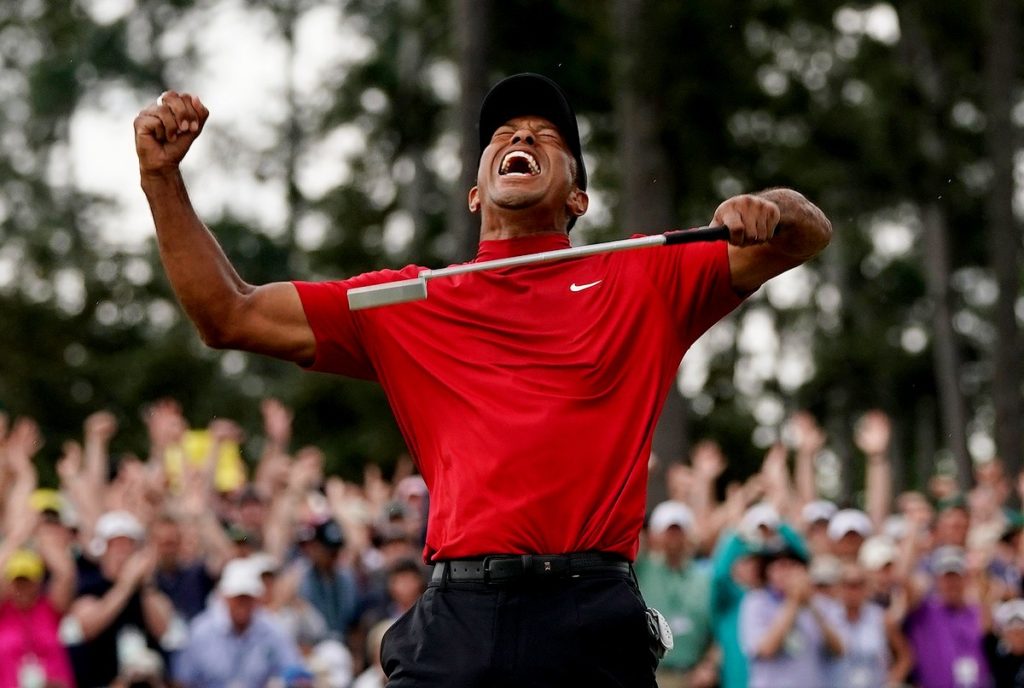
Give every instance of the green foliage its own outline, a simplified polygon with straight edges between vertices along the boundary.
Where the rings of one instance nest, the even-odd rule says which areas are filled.
[[[617,186],[615,84],[617,60],[636,60],[644,65],[638,85],[662,115],[660,139],[675,168],[672,193],[680,226],[701,224],[726,195],[780,185],[797,187],[824,208],[835,224],[834,246],[808,269],[811,296],[794,306],[772,307],[773,326],[783,337],[810,332],[815,374],[795,391],[770,378],[753,394],[739,391],[733,373],[746,355],[734,346],[717,351],[705,391],[712,411],[694,420],[693,434],[715,436],[728,448],[737,477],[754,470],[763,448],[752,445],[758,397],[778,398],[787,410],[806,406],[844,430],[863,409],[881,405],[905,428],[936,403],[930,344],[908,349],[903,340],[908,329],[927,329],[931,310],[921,264],[920,207],[937,200],[953,228],[952,270],[986,276],[983,204],[987,187],[980,69],[987,28],[975,5],[899,3],[899,41],[872,38],[862,20],[877,4],[765,0],[636,3],[646,30],[636,55],[617,50],[611,2],[511,0],[491,5],[488,70],[493,79],[519,71],[543,72],[562,82],[589,128],[587,155],[596,161],[593,189],[615,212]],[[273,393],[296,409],[296,442],[324,446],[331,469],[355,478],[364,461],[392,462],[404,446],[379,389],[368,384],[337,381],[260,357],[209,351],[202,346],[170,295],[152,244],[110,247],[101,237],[112,199],[98,197],[51,173],[61,166],[72,119],[103,87],[121,83],[145,100],[164,89],[174,62],[176,74],[203,66],[195,38],[177,55],[162,50],[160,39],[191,15],[214,7],[213,0],[149,0],[127,16],[102,24],[74,3],[10,3],[0,12],[0,248],[0,404],[12,412],[38,417],[47,436],[46,461],[56,457],[62,439],[78,436],[84,415],[106,406],[123,421],[118,450],[145,452],[140,407],[164,395],[180,400],[195,426],[228,415],[259,434],[258,398]],[[206,219],[245,280],[326,279],[412,262],[434,267],[452,259],[457,240],[446,227],[451,200],[466,193],[427,160],[450,139],[455,103],[437,83],[454,71],[450,3],[443,0],[352,0],[343,4],[344,22],[368,37],[374,49],[342,70],[320,77],[329,102],[318,110],[287,102],[272,146],[228,138],[226,149],[287,189],[288,227],[259,229],[230,211]],[[296,154],[338,128],[353,125],[364,135],[365,151],[350,160],[348,180],[315,197],[305,197],[297,180]],[[309,0],[264,0],[245,10],[269,12],[282,39],[294,49],[296,21],[326,3]],[[913,244],[892,256],[879,253],[878,234],[882,220],[911,229]],[[967,365],[983,372],[989,350],[982,328],[960,334]],[[316,217],[330,224],[322,242],[302,247],[295,228]],[[406,242],[389,243],[385,229],[405,217],[415,229]],[[963,297],[954,308],[985,323],[985,305]],[[968,391],[972,408],[988,404],[984,373]],[[615,219],[592,227],[590,238],[618,237]],[[908,429],[901,454],[915,453]],[[819,298],[830,289],[838,304]]]

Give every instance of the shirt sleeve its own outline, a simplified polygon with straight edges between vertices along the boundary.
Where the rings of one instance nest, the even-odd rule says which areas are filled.
[[[361,325],[361,318],[366,317],[364,312],[354,312],[349,309],[347,293],[349,289],[416,277],[421,269],[415,266],[408,266],[401,270],[384,270],[364,274],[343,280],[320,282],[292,282],[297,290],[309,325],[314,334],[316,342],[316,356],[307,369],[367,380],[377,380],[377,375],[367,348]]]
[[[728,242],[714,241],[661,247],[641,252],[647,261],[647,273],[679,327],[679,335],[684,346],[688,347],[715,323],[738,306],[747,296],[738,294],[732,287],[728,255]]]

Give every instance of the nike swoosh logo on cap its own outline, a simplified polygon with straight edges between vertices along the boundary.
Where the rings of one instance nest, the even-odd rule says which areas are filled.
[[[604,280],[598,280],[593,282],[585,284],[579,285],[573,282],[570,286],[570,292],[577,292],[585,290],[600,284]]]

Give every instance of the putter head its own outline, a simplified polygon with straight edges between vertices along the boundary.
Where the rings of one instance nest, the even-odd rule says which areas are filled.
[[[427,295],[427,287],[426,280],[422,278],[414,278],[405,280],[396,281],[349,289],[347,293],[350,310],[359,310],[426,299]]]

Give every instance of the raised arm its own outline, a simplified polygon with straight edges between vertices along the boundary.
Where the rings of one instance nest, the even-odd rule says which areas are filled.
[[[240,349],[301,363],[311,363],[315,354],[315,339],[306,319],[297,291],[291,283],[274,283],[262,286],[252,286],[240,278],[214,237],[194,212],[178,165],[202,130],[210,113],[197,96],[170,91],[164,93],[156,103],[142,110],[134,122],[136,148],[140,167],[141,185],[149,203],[154,220],[162,263],[177,297],[205,343],[213,347]]]
[[[740,293],[751,293],[768,280],[807,261],[825,248],[831,240],[831,224],[822,211],[799,193],[789,189],[778,188],[729,198],[716,209],[711,225],[726,224],[731,230],[729,253],[730,272],[733,288]]]

